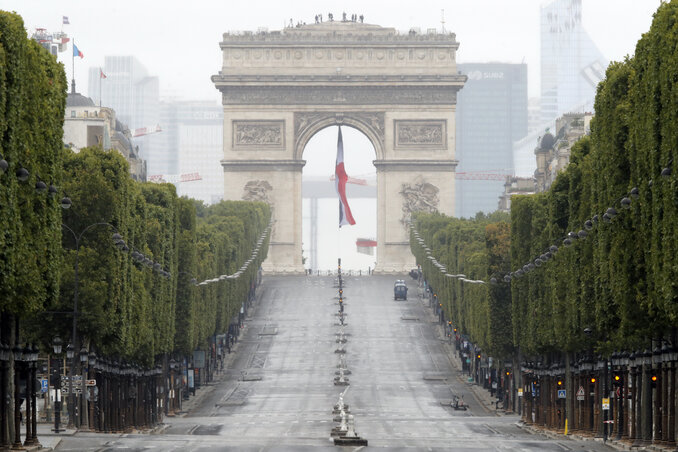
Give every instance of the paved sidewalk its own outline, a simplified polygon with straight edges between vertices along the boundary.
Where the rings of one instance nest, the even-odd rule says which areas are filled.
[[[231,354],[227,353],[224,358],[224,369],[215,375],[213,381],[203,385],[196,389],[196,394],[187,400],[182,401],[182,410],[175,415],[179,417],[184,417],[196,406],[202,403],[203,400],[211,394],[215,386],[225,377],[226,373],[236,358],[240,343],[238,340],[231,349]],[[40,443],[41,447],[28,447],[24,449],[29,451],[34,450],[54,450],[60,443],[63,437],[92,434],[88,431],[79,431],[75,429],[66,429],[65,424],[60,426],[60,433],[54,433],[54,423],[41,422],[37,424],[37,436]],[[165,423],[160,423],[149,432],[152,434],[160,434],[168,425]],[[243,338],[247,328],[247,321],[250,317],[244,322],[240,337]],[[259,300],[257,300],[250,309],[250,316],[254,314]],[[111,436],[118,436],[123,434],[118,434],[112,433]],[[165,419],[173,417],[167,415]],[[257,298],[262,294],[259,293]]]
[[[227,371],[231,366],[233,362],[236,358],[240,343],[240,340],[233,345],[230,353],[225,353],[223,370],[220,370],[219,373],[215,374],[212,381],[196,389],[196,394],[187,400],[182,401],[181,411],[179,411],[176,415],[180,417],[184,417],[192,411],[196,406],[201,405],[206,398],[210,396],[216,386],[225,378]],[[240,334],[241,339],[243,337],[247,329],[247,324],[244,324]]]
[[[491,396],[489,391],[480,386],[474,382],[469,382],[467,374],[462,371],[462,363],[454,344],[449,342],[449,338],[446,336],[444,326],[438,323],[435,328],[440,341],[444,343],[444,349],[447,356],[453,366],[458,372],[457,378],[461,382],[465,384],[476,400],[488,413],[492,413],[498,416],[509,415],[517,415],[512,412],[506,412],[502,409],[497,409],[496,404],[496,397]],[[418,295],[418,302],[422,303],[431,322],[437,322],[438,318],[430,307],[428,302],[424,296],[422,288],[417,288]]]
[[[43,449],[36,449],[39,450],[54,450],[59,444],[63,436],[72,436],[76,433],[76,429],[65,429],[65,425],[60,425],[60,433],[54,433],[54,423],[48,423],[45,422],[37,424],[37,438]]]

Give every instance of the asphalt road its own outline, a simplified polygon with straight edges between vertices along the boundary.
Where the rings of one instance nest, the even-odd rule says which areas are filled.
[[[330,432],[337,425],[332,410],[341,392],[347,389],[344,400],[354,417],[356,434],[370,442],[363,450],[548,451],[594,451],[613,450],[595,441],[552,440],[519,428],[517,416],[497,416],[476,399],[448,357],[428,305],[417,298],[416,284],[409,278],[410,294],[408,301],[393,301],[394,276],[344,277],[345,321],[343,343],[338,312],[336,278],[311,276],[288,277],[266,277],[230,365],[218,383],[206,388],[185,416],[166,418],[166,428],[159,434],[129,434],[120,436],[84,433],[63,438],[56,450],[143,451],[267,451],[343,450],[330,441]],[[334,382],[342,356],[347,370],[348,386],[336,386]],[[448,406],[454,394],[462,398],[469,406],[469,411],[455,411]]]

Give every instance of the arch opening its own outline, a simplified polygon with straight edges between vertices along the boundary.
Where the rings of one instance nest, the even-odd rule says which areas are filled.
[[[376,247],[372,242],[376,243],[377,229],[377,206],[376,169],[373,162],[377,154],[375,147],[369,137],[358,128],[344,123],[341,128],[343,141],[345,170],[350,179],[347,185],[347,197],[356,225],[339,227],[339,203],[332,178],[334,174],[337,149],[338,125],[329,124],[318,128],[309,136],[299,154],[306,161],[302,175],[302,248],[304,267],[313,272],[336,271],[338,257],[342,258],[342,269],[365,273],[374,268],[377,261]]]

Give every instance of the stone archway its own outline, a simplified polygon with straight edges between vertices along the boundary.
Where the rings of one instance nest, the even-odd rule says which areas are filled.
[[[455,53],[458,46],[454,34],[399,34],[394,29],[352,22],[328,22],[265,33],[224,34],[222,71],[211,78],[221,92],[224,109],[224,199],[253,199],[266,201],[273,206],[275,225],[265,270],[279,273],[303,273],[301,243],[301,180],[304,148],[314,134],[328,126],[339,125],[354,127],[366,135],[375,148],[377,176],[377,272],[402,272],[414,266],[404,221],[415,210],[439,211],[448,215],[454,213],[454,143],[456,94],[467,78],[457,73]]]

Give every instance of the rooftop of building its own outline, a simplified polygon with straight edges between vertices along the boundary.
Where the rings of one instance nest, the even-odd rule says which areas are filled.
[[[68,93],[66,103],[66,107],[95,107],[96,105],[92,99],[81,94],[76,92],[75,84],[75,80],[73,80],[71,86],[71,92]]]
[[[241,43],[245,42],[298,41],[362,41],[372,42],[377,41],[437,41],[457,43],[455,33],[447,32],[439,32],[434,28],[428,29],[424,34],[417,28],[413,28],[406,32],[401,32],[391,27],[383,27],[379,25],[365,23],[357,19],[353,20],[326,20],[308,24],[301,22],[283,29],[270,31],[263,29],[256,31],[232,31],[223,34],[223,44],[234,42]]]

